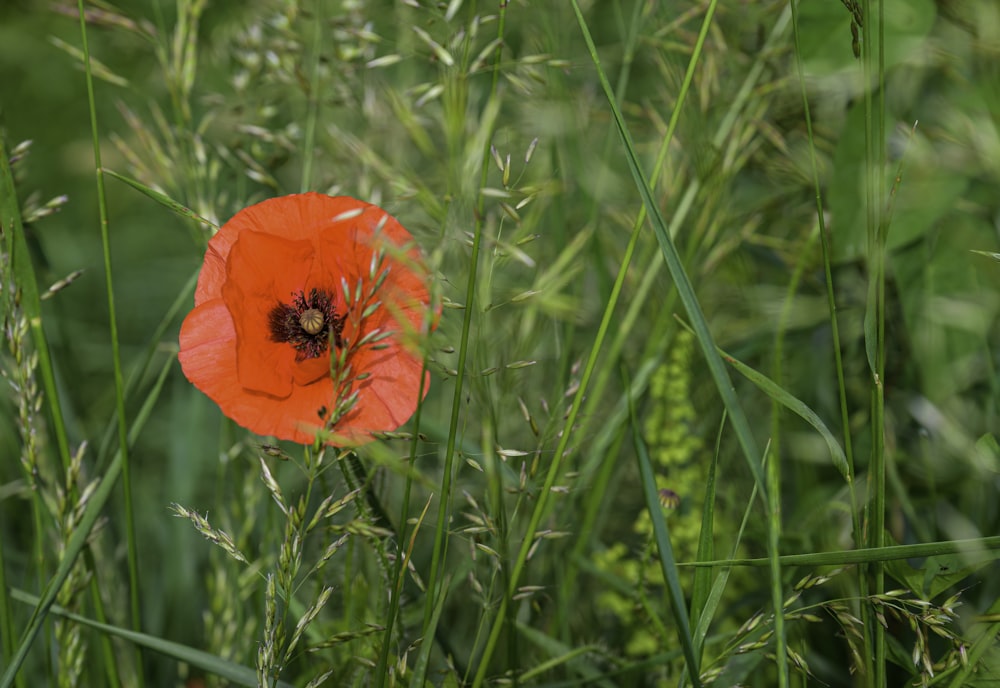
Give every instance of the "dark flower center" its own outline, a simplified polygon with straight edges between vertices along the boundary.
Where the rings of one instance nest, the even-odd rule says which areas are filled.
[[[341,346],[341,337],[344,321],[344,316],[337,315],[329,292],[313,288],[307,296],[302,292],[294,294],[290,303],[278,303],[270,312],[268,316],[271,339],[276,342],[287,342],[293,345],[296,350],[296,360],[300,361],[318,357],[327,351],[331,334],[336,345]]]

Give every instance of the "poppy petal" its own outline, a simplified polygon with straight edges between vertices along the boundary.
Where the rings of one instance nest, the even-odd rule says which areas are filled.
[[[304,386],[309,385],[322,378],[330,376],[330,354],[328,352],[321,356],[302,360],[295,363],[292,369],[293,380],[295,385]]]
[[[221,243],[213,246],[214,238],[210,242],[198,280],[195,293],[195,305],[211,299],[220,298],[221,290],[226,278],[226,256],[229,250],[229,245],[222,246]],[[220,253],[220,249],[224,249],[226,253]]]
[[[296,292],[302,292],[303,278],[286,266],[310,266],[314,252],[312,243],[306,240],[290,241],[274,235],[255,231],[245,231],[232,247],[227,263],[227,278],[222,290],[223,298],[233,315],[237,336],[237,362],[239,383],[247,389],[285,399],[291,392],[296,351],[289,344],[272,341],[269,318],[270,311],[283,300],[290,300]]]
[[[294,387],[291,395],[285,399],[276,399],[263,394],[248,397],[245,420],[233,419],[260,434],[271,436],[304,444],[312,444],[318,430],[322,429],[323,420],[320,416],[320,411],[326,412],[333,396],[333,384],[329,378],[324,378],[318,382],[304,387]]]
[[[379,374],[362,382],[361,387],[364,404],[359,410],[359,416],[353,421],[359,426],[371,430],[400,426],[407,422],[415,410],[417,395],[420,385],[422,362],[412,355],[393,355],[386,351],[380,353],[388,355],[380,361],[367,361],[367,367],[378,366]],[[409,394],[399,394],[399,389],[406,389]],[[429,385],[424,385],[425,394]]]
[[[184,320],[179,336],[180,346],[178,357],[185,375],[194,385],[222,406],[222,396],[240,393],[239,388],[231,383],[236,374],[236,334],[232,319],[222,299],[215,299],[195,307]]]

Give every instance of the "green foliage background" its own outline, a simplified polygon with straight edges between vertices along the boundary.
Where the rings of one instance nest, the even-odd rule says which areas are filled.
[[[753,480],[722,418],[722,403],[696,348],[652,231],[642,231],[577,424],[563,426],[642,204],[570,3],[511,0],[505,10],[497,87],[492,84],[499,17],[496,2],[206,2],[88,4],[90,55],[100,63],[95,110],[105,168],[163,193],[216,225],[256,200],[307,189],[347,194],[382,205],[414,234],[434,268],[445,310],[428,359],[433,378],[412,469],[406,441],[382,442],[361,453],[377,496],[397,524],[411,484],[410,519],[432,503],[414,541],[413,568],[427,577],[435,532],[447,533],[450,588],[433,628],[418,584],[408,583],[390,655],[394,680],[413,681],[417,639],[435,637],[429,682],[471,681],[561,432],[573,434],[522,585],[538,585],[511,609],[488,675],[534,683],[677,684],[684,667],[629,432],[636,425],[651,453],[668,520],[677,561],[766,556],[769,518],[751,499]],[[584,15],[648,175],[717,344],[809,406],[844,445],[810,150],[814,153],[831,258],[859,505],[865,503],[873,422],[864,320],[872,269],[866,215],[866,79],[852,48],[852,15],[841,2],[806,0],[798,6],[798,55],[787,3],[720,1],[689,91],[681,85],[707,6],[695,2],[582,2]],[[998,533],[998,334],[1000,252],[1000,11],[991,0],[885,0],[884,108],[888,198],[874,200],[892,216],[887,243],[885,418],[887,545],[975,539]],[[259,442],[225,420],[173,365],[156,407],[131,450],[143,632],[253,667],[265,613],[263,572],[277,565],[285,523],[261,481]],[[21,1],[0,6],[0,123],[7,148],[31,138],[30,154],[14,168],[23,216],[65,194],[57,212],[28,223],[25,232],[41,288],[79,269],[84,275],[43,304],[43,320],[71,445],[89,442],[81,484],[100,476],[114,451],[115,395],[87,100],[75,6]],[[134,420],[161,367],[174,359],[180,314],[153,336],[199,266],[209,230],[110,177],[107,200],[120,345],[125,374],[138,376],[125,415]],[[916,602],[888,626],[888,684],[984,685],[996,680],[997,567],[990,554],[894,560],[888,586],[939,606],[961,589],[961,612],[923,651],[940,664],[933,679],[909,656],[927,622]],[[849,489],[821,436],[757,386],[732,375],[759,445],[772,441],[781,474],[781,555],[856,550]],[[361,510],[336,526],[356,536],[322,573],[302,583],[297,615],[324,583],[336,590],[310,641],[347,634],[326,654],[297,656],[282,676],[296,685],[333,670],[333,685],[368,685],[384,637],[365,626],[386,620],[386,547]],[[796,684],[868,685],[844,668],[859,663],[849,615],[862,616],[864,571],[852,569],[810,586],[789,607],[788,646],[813,674],[792,673]],[[5,388],[0,417],[0,525],[8,586],[36,593],[55,567],[59,528],[30,519],[16,392]],[[739,627],[774,608],[764,569],[733,569],[707,640],[701,669],[724,668],[717,680],[768,686],[782,677],[769,658],[774,641]],[[92,551],[111,624],[129,627],[124,509],[116,495]],[[443,482],[465,306],[472,309],[449,522],[435,521]],[[133,654],[126,644],[114,645],[126,684],[144,674],[149,685],[177,685],[189,674],[173,657]],[[209,516],[251,559],[250,567],[234,562],[171,512],[172,503]],[[270,460],[270,468],[293,504],[308,481],[292,464]],[[57,661],[36,649],[25,668],[30,683],[64,677]],[[51,438],[43,442],[42,483],[54,490],[63,480]],[[806,562],[783,568],[783,592],[792,599],[797,581],[828,568]],[[943,658],[958,646],[978,648],[974,674]],[[79,685],[102,685],[108,657],[79,668]],[[682,92],[678,128],[662,160],[657,155]],[[485,238],[478,266],[469,247],[478,222]],[[326,473],[321,489],[344,496],[348,486]],[[690,602],[697,577],[682,565],[680,578]],[[13,629],[24,626],[31,607],[13,607]],[[48,629],[40,641],[58,657],[59,639]],[[86,631],[84,643],[96,657],[100,633]],[[74,608],[86,617],[95,611],[81,592]],[[805,86],[814,129],[808,132],[801,87]],[[469,274],[475,272],[476,299],[465,303]],[[629,425],[629,390],[641,419]]]

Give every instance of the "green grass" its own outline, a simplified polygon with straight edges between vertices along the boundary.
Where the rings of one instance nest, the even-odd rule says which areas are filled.
[[[120,9],[104,3],[0,11],[0,290],[3,318],[0,491],[0,685],[222,685],[973,686],[993,684],[1000,669],[997,512],[1000,276],[997,253],[1000,74],[994,66],[1000,17],[989,0],[652,3],[635,0],[551,3],[271,1],[243,4],[151,0]],[[430,392],[409,425],[355,452],[274,443],[233,425],[181,375],[177,339],[208,237],[239,209],[265,198],[307,190],[349,195],[381,205],[414,234],[432,270],[442,318],[426,347]]]

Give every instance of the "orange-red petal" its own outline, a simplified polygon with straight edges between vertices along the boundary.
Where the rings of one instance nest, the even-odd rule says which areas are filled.
[[[248,390],[285,398],[292,392],[296,352],[292,346],[272,340],[268,314],[281,302],[287,302],[300,292],[315,253],[313,243],[307,240],[289,240],[270,234],[251,230],[243,232],[232,248],[227,261],[227,277],[222,289],[223,299],[232,315],[237,335],[237,366],[239,383]]]

